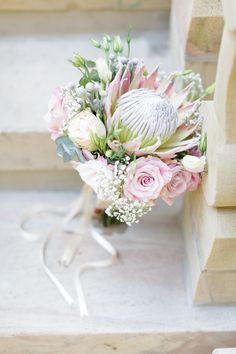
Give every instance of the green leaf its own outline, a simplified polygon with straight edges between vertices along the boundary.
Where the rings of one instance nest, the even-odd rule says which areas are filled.
[[[193,71],[191,69],[187,69],[185,70],[181,73],[182,75],[183,76],[191,74]]]
[[[200,150],[202,153],[203,154],[206,152],[207,148],[207,134],[205,133],[203,134],[202,135],[200,141]]]
[[[99,49],[100,47],[101,49],[101,44],[97,41],[93,39],[91,39],[92,42],[95,47]]]
[[[85,60],[85,63],[87,67],[92,68],[96,66],[96,63],[94,61],[90,60]]]
[[[81,86],[85,87],[88,82],[89,82],[91,81],[87,78],[89,77],[83,76],[80,80],[79,82]]]
[[[93,143],[97,148],[101,154],[102,152],[104,155],[106,151],[107,139],[106,137],[102,137],[102,138],[93,133],[90,133],[90,136]]]
[[[93,69],[90,74],[90,79],[94,81],[100,81],[99,76],[97,70]]]
[[[215,90],[215,83],[212,84],[205,89],[203,96],[205,97],[213,94]]]

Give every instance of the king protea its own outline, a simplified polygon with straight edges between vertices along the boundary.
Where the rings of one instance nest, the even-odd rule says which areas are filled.
[[[132,76],[129,63],[126,68],[120,67],[115,77],[108,87],[107,95],[104,100],[104,108],[107,120],[106,122],[108,131],[116,130],[118,133],[116,140],[109,141],[109,146],[114,150],[119,144],[129,153],[133,153],[138,156],[149,154],[154,154],[162,158],[172,158],[179,152],[188,150],[199,144],[199,139],[194,133],[197,127],[197,122],[193,120],[189,121],[186,117],[190,117],[199,107],[201,101],[189,102],[187,101],[191,87],[190,85],[177,92],[175,90],[175,77],[172,76],[167,79],[162,79],[159,73],[158,67],[148,75],[145,75],[146,70],[145,65],[139,65]]]

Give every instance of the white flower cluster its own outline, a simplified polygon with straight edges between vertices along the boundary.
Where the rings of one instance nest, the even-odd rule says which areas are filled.
[[[65,108],[69,119],[73,118],[76,114],[80,112],[82,108],[82,101],[75,90],[75,85],[72,83],[63,88],[64,106]]]
[[[190,72],[189,74],[182,77],[184,84],[187,85],[191,83],[192,85],[190,92],[190,95],[192,99],[196,99],[202,96],[204,92],[204,90],[201,77],[199,73]]]
[[[93,111],[97,112],[100,108],[99,94],[101,98],[107,94],[98,83],[94,83],[88,82],[85,87],[80,86],[80,84],[71,83],[63,88],[64,106],[66,109],[69,118],[73,118],[76,114],[87,107],[91,108]]]
[[[98,199],[103,200],[109,201],[110,205],[105,211],[107,215],[116,218],[118,221],[123,222],[130,226],[134,223],[137,223],[142,216],[152,209],[143,202],[139,201],[134,201],[130,200],[123,195],[123,185],[126,178],[130,178],[130,173],[131,165],[129,161],[130,158],[127,156],[124,163],[120,163],[119,161],[116,161],[114,167],[114,175],[112,179],[105,177],[101,179],[100,184],[97,191]]]
[[[151,210],[151,207],[147,207],[147,206],[144,202],[136,201],[131,201],[126,198],[122,197],[120,197],[111,204],[106,210],[106,214],[109,216],[114,217],[121,222],[123,222],[130,226],[134,223],[138,223],[140,218],[144,215],[149,211]]]

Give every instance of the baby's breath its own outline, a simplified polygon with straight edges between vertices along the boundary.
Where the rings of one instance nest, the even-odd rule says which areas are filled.
[[[134,223],[137,223],[142,216],[152,209],[143,201],[134,201],[129,199],[123,195],[123,187],[124,183],[127,178],[132,178],[130,171],[130,159],[128,156],[123,163],[116,161],[114,165],[114,176],[112,180],[105,177],[101,179],[100,184],[97,191],[98,198],[102,200],[106,200],[110,202],[109,206],[105,211],[108,216],[115,217],[118,221],[123,222],[130,226]]]

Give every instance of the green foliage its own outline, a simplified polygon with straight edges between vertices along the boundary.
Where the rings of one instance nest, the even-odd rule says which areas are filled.
[[[97,65],[96,64],[94,61],[90,60],[85,60],[85,65],[89,68],[93,68]]]
[[[91,41],[96,48],[100,49],[102,45],[97,41],[93,39],[91,39]]]
[[[72,160],[76,160],[82,162],[86,161],[85,160],[80,149],[75,146],[68,136],[62,136],[58,138],[55,140],[57,147],[57,154],[61,157],[63,158],[64,162],[67,162]]]
[[[207,149],[207,134],[205,133],[203,134],[202,134],[200,142],[200,150],[203,155],[206,151]]]
[[[128,49],[128,54],[127,52],[128,59],[130,56],[130,52],[131,38],[131,27],[130,27],[127,34],[126,40]]]
[[[215,90],[215,83],[212,84],[206,88],[204,92],[203,97],[205,97],[209,96],[213,94]]]
[[[90,135],[92,143],[96,146],[98,151],[103,154],[105,154],[106,150],[107,141],[106,137],[102,138],[97,136],[96,134],[92,133]]]
[[[93,81],[99,82],[100,80],[97,70],[93,69],[90,73],[90,79]]]
[[[85,60],[78,52],[76,55],[75,53],[70,61],[76,68],[83,68],[85,64]]]

